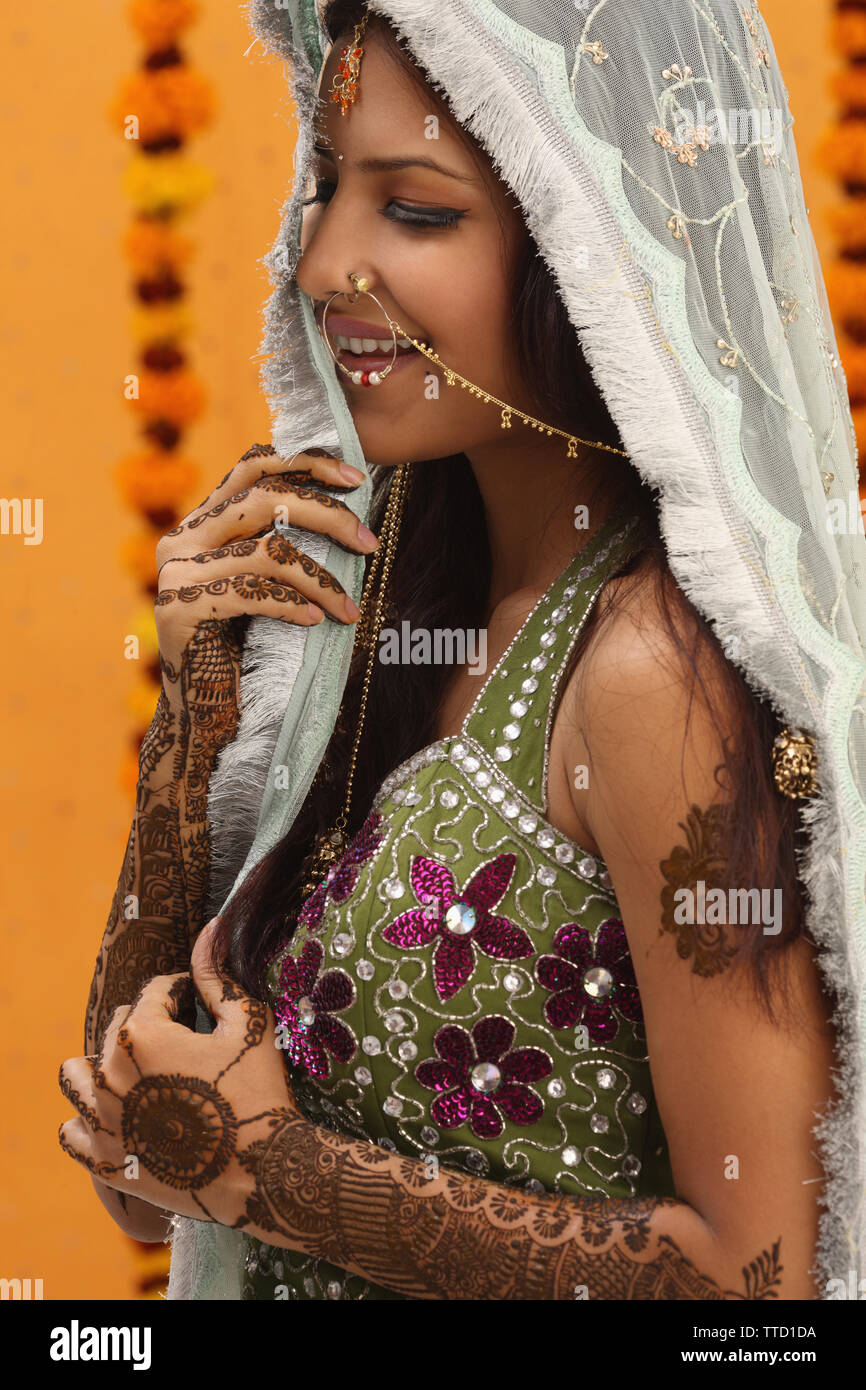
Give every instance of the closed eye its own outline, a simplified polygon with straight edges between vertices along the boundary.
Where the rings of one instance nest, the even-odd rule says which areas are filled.
[[[466,214],[467,210],[447,208],[418,207],[393,200],[384,208],[379,210],[382,216],[401,225],[417,229],[424,229],[454,227]],[[303,201],[303,206],[328,203],[336,188],[335,181],[317,177],[315,195]]]

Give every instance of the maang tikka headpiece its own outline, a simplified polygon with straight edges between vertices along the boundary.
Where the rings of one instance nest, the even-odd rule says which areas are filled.
[[[341,49],[341,61],[332,83],[331,100],[341,105],[341,115],[346,116],[350,105],[357,99],[360,64],[364,51],[361,41],[365,34],[368,18],[365,14],[359,24],[354,27],[353,38],[351,44]]]

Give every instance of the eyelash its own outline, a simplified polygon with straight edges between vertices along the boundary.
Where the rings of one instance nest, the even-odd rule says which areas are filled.
[[[392,201],[385,209],[380,210],[383,216],[392,221],[406,227],[425,230],[452,228],[465,216],[465,212],[459,210],[443,209],[423,214]],[[316,180],[316,195],[303,201],[302,206],[306,207],[315,204],[324,204],[327,200],[322,195],[323,187],[336,188],[332,180],[320,178]],[[388,211],[392,208],[399,208],[404,215],[396,216]]]

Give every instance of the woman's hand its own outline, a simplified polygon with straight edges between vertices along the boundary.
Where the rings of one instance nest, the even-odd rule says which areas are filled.
[[[99,1056],[68,1059],[60,1067],[59,1086],[79,1114],[60,1125],[60,1146],[106,1186],[170,1212],[231,1226],[242,1224],[250,1184],[238,1155],[269,1134],[275,1125],[306,1124],[295,1107],[281,1053],[276,1046],[272,1011],[210,967],[210,931],[203,929],[191,957],[192,975],[159,976],[146,983],[132,1004],[118,1008],[110,1021]],[[213,1034],[196,1034],[180,1020],[191,1018],[195,990],[217,1022]]]
[[[255,444],[206,499],[175,528],[160,539],[156,554],[159,571],[159,590],[155,610],[164,688],[170,698],[175,692],[184,658],[203,624],[209,631],[232,618],[263,615],[306,626],[323,621],[323,609],[344,622],[354,621],[359,611],[336,578],[291,542],[274,524],[287,524],[328,536],[350,549],[366,554],[376,547],[376,539],[339,497],[317,491],[311,483],[344,488],[358,486],[364,475],[320,449],[311,449],[286,462],[269,446]],[[232,654],[226,649],[225,678],[231,679]]]

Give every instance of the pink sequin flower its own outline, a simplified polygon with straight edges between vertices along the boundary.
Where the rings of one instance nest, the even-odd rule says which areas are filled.
[[[501,1015],[492,1015],[477,1021],[470,1033],[456,1025],[445,1025],[437,1031],[433,1042],[439,1058],[422,1061],[415,1070],[416,1079],[427,1089],[438,1092],[430,1107],[431,1119],[443,1129],[454,1129],[466,1124],[479,1139],[497,1139],[504,1130],[503,1116],[514,1124],[524,1126],[536,1123],[543,1115],[543,1102],[529,1084],[550,1075],[553,1065],[550,1056],[541,1049],[530,1047],[511,1048],[515,1033],[515,1024]]]
[[[506,918],[492,914],[490,910],[500,899],[509,885],[516,863],[515,854],[505,853],[482,865],[460,893],[449,869],[438,861],[421,856],[414,857],[410,873],[410,881],[417,900],[426,906],[406,910],[385,928],[383,936],[387,942],[404,950],[420,949],[437,940],[433,963],[433,981],[440,1000],[448,1000],[470,980],[476,964],[475,948],[496,959],[515,960],[534,955],[534,947],[526,932]]]
[[[349,1008],[355,997],[353,981],[342,970],[333,969],[318,977],[325,951],[319,941],[308,939],[296,960],[289,954],[284,959],[280,975],[279,994],[274,1005],[274,1015],[284,1030],[283,1046],[291,1062],[306,1069],[310,1075],[320,1077],[329,1075],[328,1051],[340,1063],[349,1062],[356,1049],[355,1039],[347,1026],[333,1015]]]
[[[349,841],[338,860],[329,869],[326,876],[304,902],[298,915],[298,925],[310,931],[317,931],[323,917],[328,896],[336,902],[342,902],[351,894],[356,882],[361,864],[373,854],[381,841],[384,833],[381,824],[384,818],[379,812],[371,812],[353,838]]]
[[[642,1023],[642,1011],[624,926],[619,919],[609,918],[599,928],[594,952],[588,929],[578,924],[570,923],[558,928],[552,943],[555,954],[542,956],[537,963],[536,972],[539,983],[552,993],[544,1005],[544,1015],[554,1030],[584,1024],[592,1041],[598,1043],[610,1041],[618,1032],[620,1015],[633,1022]]]

